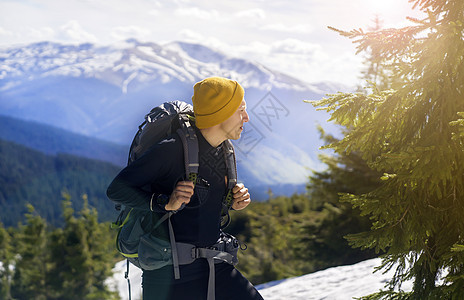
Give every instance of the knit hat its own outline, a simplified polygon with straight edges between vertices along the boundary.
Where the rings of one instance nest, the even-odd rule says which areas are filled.
[[[231,117],[238,108],[244,97],[244,90],[241,85],[234,81],[226,78],[216,77],[210,77],[198,82],[194,86],[194,93],[192,99],[196,126],[200,129],[211,127],[221,123]]]

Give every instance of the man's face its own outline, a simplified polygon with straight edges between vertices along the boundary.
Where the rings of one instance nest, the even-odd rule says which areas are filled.
[[[242,100],[241,104],[237,110],[232,116],[222,123],[221,122],[220,127],[225,134],[227,139],[236,140],[240,138],[243,128],[244,123],[249,121],[249,116],[246,110],[246,101]]]

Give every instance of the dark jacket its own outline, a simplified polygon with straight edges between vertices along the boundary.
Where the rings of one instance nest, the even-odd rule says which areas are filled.
[[[176,237],[176,241],[189,243],[202,247],[209,246],[215,243],[219,237],[220,227],[220,216],[223,198],[226,192],[226,177],[227,171],[222,147],[212,147],[204,138],[197,128],[199,148],[199,177],[202,183],[196,185],[195,192],[190,203],[171,218]],[[185,173],[182,142],[177,134],[173,135],[157,143],[140,158],[122,170],[115,178],[107,189],[107,196],[114,202],[138,209],[149,210],[151,197],[154,193],[170,195],[178,181],[185,180]],[[153,204],[153,210],[164,213],[164,208]]]

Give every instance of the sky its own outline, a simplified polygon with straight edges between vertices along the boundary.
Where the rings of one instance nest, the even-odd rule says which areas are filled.
[[[373,19],[377,16],[382,20],[384,28],[401,27],[412,23],[406,20],[407,16],[422,17],[418,9],[412,10],[412,4],[405,0],[272,0],[243,0],[227,1],[193,0],[48,0],[0,0],[0,47],[20,46],[34,42],[45,41],[76,44],[89,42],[99,45],[113,45],[132,37],[142,42],[154,42],[160,44],[176,41],[200,43],[230,55],[261,63],[269,68],[311,83],[331,81],[353,86],[358,83],[362,60],[362,55],[355,56],[355,45],[349,40],[328,29],[327,26],[348,30],[359,28],[367,29],[373,26]]]

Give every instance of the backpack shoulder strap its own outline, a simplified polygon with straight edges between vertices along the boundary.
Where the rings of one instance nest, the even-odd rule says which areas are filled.
[[[199,149],[197,136],[195,130],[192,125],[188,116],[184,114],[179,114],[179,119],[180,127],[177,132],[181,139],[183,145],[184,155],[184,162],[185,166],[186,178],[196,183],[198,175],[199,163]]]
[[[227,168],[227,190],[226,194],[223,199],[221,215],[221,230],[229,225],[230,221],[229,209],[231,209],[233,202],[233,194],[232,190],[237,183],[237,173],[236,160],[235,153],[233,145],[230,140],[226,140],[223,144],[223,150],[226,164]]]
[[[189,180],[193,181],[195,186],[197,181],[199,166],[199,149],[197,135],[188,115],[189,114],[178,114],[180,127],[176,131],[182,142],[184,153],[184,161],[186,177]],[[173,227],[171,221],[171,217],[175,212],[168,212],[155,224],[155,228],[159,226],[164,221],[168,220],[168,227],[171,246],[173,265],[175,279],[180,279],[180,273],[177,247]]]
[[[237,183],[237,176],[236,159],[235,154],[234,147],[230,140],[226,140],[223,144],[223,147],[227,169],[227,175],[228,179],[227,183],[227,187],[230,191]]]

